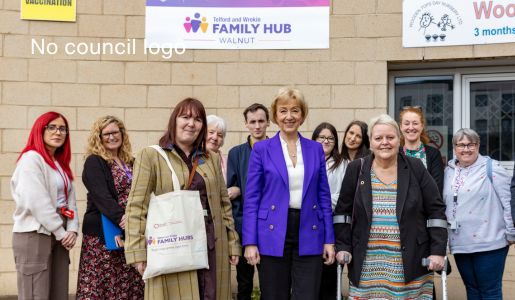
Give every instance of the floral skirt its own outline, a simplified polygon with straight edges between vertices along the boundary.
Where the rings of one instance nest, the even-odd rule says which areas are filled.
[[[110,251],[106,250],[104,243],[101,242],[99,237],[87,235],[84,235],[82,243],[80,262],[79,267],[77,293],[77,299],[117,299],[131,299],[135,300],[144,298],[144,282],[135,268],[126,264],[123,251]]]

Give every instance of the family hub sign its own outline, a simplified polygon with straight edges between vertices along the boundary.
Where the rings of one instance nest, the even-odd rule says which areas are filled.
[[[444,0],[437,1],[423,0],[403,0],[403,47],[423,47],[504,43],[515,43],[515,0],[495,0],[489,1],[467,0],[460,1]]]
[[[146,0],[146,31],[145,47],[153,48],[220,49],[313,49],[329,47],[329,16],[330,4],[329,0]]]

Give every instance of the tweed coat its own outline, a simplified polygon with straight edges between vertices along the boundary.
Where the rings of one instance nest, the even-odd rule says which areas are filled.
[[[154,148],[145,148],[137,155],[134,166],[134,172],[132,185],[126,209],[127,218],[126,223],[125,257],[128,264],[146,261],[146,243],[144,234],[150,197],[152,192],[158,195],[173,191],[171,173],[165,161]],[[210,152],[208,158],[203,156],[196,171],[205,179],[209,204],[215,228],[216,269],[217,287],[217,300],[231,300],[230,273],[229,256],[236,255],[241,256],[241,248],[238,235],[235,230],[231,209],[231,205],[222,174],[218,155]],[[158,276],[147,280],[145,286],[145,299],[199,299],[198,281],[196,271],[183,272]],[[189,178],[189,170],[186,164],[174,150],[165,149],[181,185],[183,190]]]

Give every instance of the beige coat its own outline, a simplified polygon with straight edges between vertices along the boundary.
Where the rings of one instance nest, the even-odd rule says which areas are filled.
[[[164,159],[153,148],[145,148],[137,156],[134,167],[134,176],[126,210],[127,216],[125,253],[127,264],[146,261],[146,243],[144,234],[148,207],[151,193],[158,195],[173,191],[171,173]],[[230,274],[229,255],[241,255],[241,248],[238,236],[235,230],[231,209],[231,205],[221,171],[219,157],[211,152],[208,158],[203,157],[204,163],[199,164],[197,171],[203,178],[206,184],[208,200],[214,223],[216,241],[215,248],[216,254],[217,300],[231,300]],[[198,283],[196,271],[184,272],[164,275],[148,279],[145,286],[145,299],[199,299]],[[183,189],[189,177],[189,171],[187,166],[175,151],[166,151]]]

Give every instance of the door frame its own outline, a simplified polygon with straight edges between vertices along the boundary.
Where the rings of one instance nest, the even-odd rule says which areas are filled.
[[[515,69],[513,73],[482,74],[463,75],[462,77],[461,90],[463,103],[462,108],[462,127],[466,128],[470,128],[470,109],[471,105],[470,92],[470,84],[474,82],[502,81],[515,81]]]

